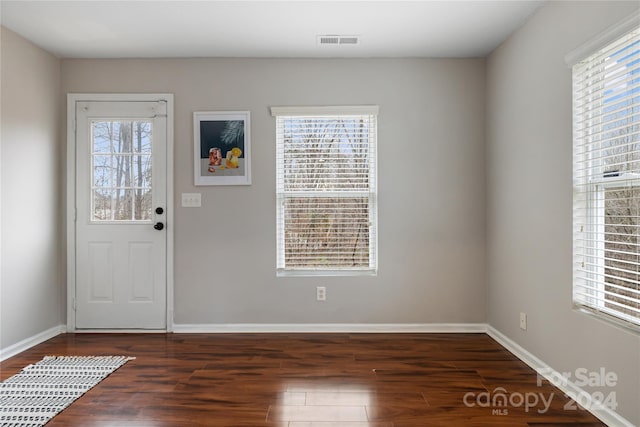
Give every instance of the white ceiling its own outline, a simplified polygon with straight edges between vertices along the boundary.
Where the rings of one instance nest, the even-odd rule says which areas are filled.
[[[498,46],[542,4],[542,0],[476,1],[321,1],[292,0],[288,1],[144,1],[52,1],[0,0],[1,24],[57,56],[65,58],[199,57],[484,57]],[[362,37],[358,46],[318,46],[316,36],[325,34],[356,35]]]

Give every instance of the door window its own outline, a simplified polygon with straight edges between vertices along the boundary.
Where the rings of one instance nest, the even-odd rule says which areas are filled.
[[[152,218],[152,122],[144,120],[91,120],[91,161],[92,167],[91,198],[91,222],[111,221],[150,222]]]

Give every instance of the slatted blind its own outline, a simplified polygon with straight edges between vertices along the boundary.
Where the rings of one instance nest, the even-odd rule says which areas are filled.
[[[272,107],[272,113],[276,116],[277,178],[277,268],[280,273],[326,274],[375,273],[377,267],[376,244],[376,131],[377,107],[287,108]]]
[[[634,327],[640,326],[640,30],[637,26],[632,30],[573,66],[574,154],[574,302],[578,305],[612,317]]]

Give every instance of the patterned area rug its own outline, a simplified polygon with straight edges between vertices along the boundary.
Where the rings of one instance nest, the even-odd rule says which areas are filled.
[[[101,381],[128,361],[136,358],[121,356],[92,356],[88,357],[72,356],[48,356],[35,364],[27,366],[19,373],[0,383],[0,427],[34,427],[43,426],[52,418]]]

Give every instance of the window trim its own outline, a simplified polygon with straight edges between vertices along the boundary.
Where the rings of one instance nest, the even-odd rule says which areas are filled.
[[[374,231],[369,234],[369,267],[343,268],[288,268],[281,265],[284,260],[284,252],[285,248],[280,236],[280,230],[284,231],[283,204],[286,198],[276,183],[276,215],[277,219],[276,228],[277,259],[276,272],[276,277],[317,277],[338,276],[342,277],[361,276],[377,276],[378,265],[377,180],[376,172],[377,166],[375,165],[370,171],[369,190],[349,193],[349,197],[357,196],[363,198],[368,197],[370,229]],[[373,159],[377,163],[377,117],[380,108],[376,105],[364,105],[360,106],[274,106],[270,108],[271,115],[276,119],[280,116],[318,117],[325,116],[373,116],[376,121],[370,147]],[[276,155],[279,156],[279,143],[276,135]],[[329,192],[322,195],[330,196],[334,194]],[[306,196],[309,192],[300,192]],[[345,192],[338,195],[345,196]]]
[[[640,10],[634,12],[621,21],[609,27],[601,33],[579,46],[565,56],[565,64],[570,68],[590,56],[598,50],[602,48],[631,31],[637,26],[640,19]]]
[[[349,115],[372,115],[377,116],[379,113],[379,106],[375,105],[369,105],[355,106],[351,105],[349,106],[274,106],[270,107],[270,110],[272,117],[283,116],[318,116]]]

